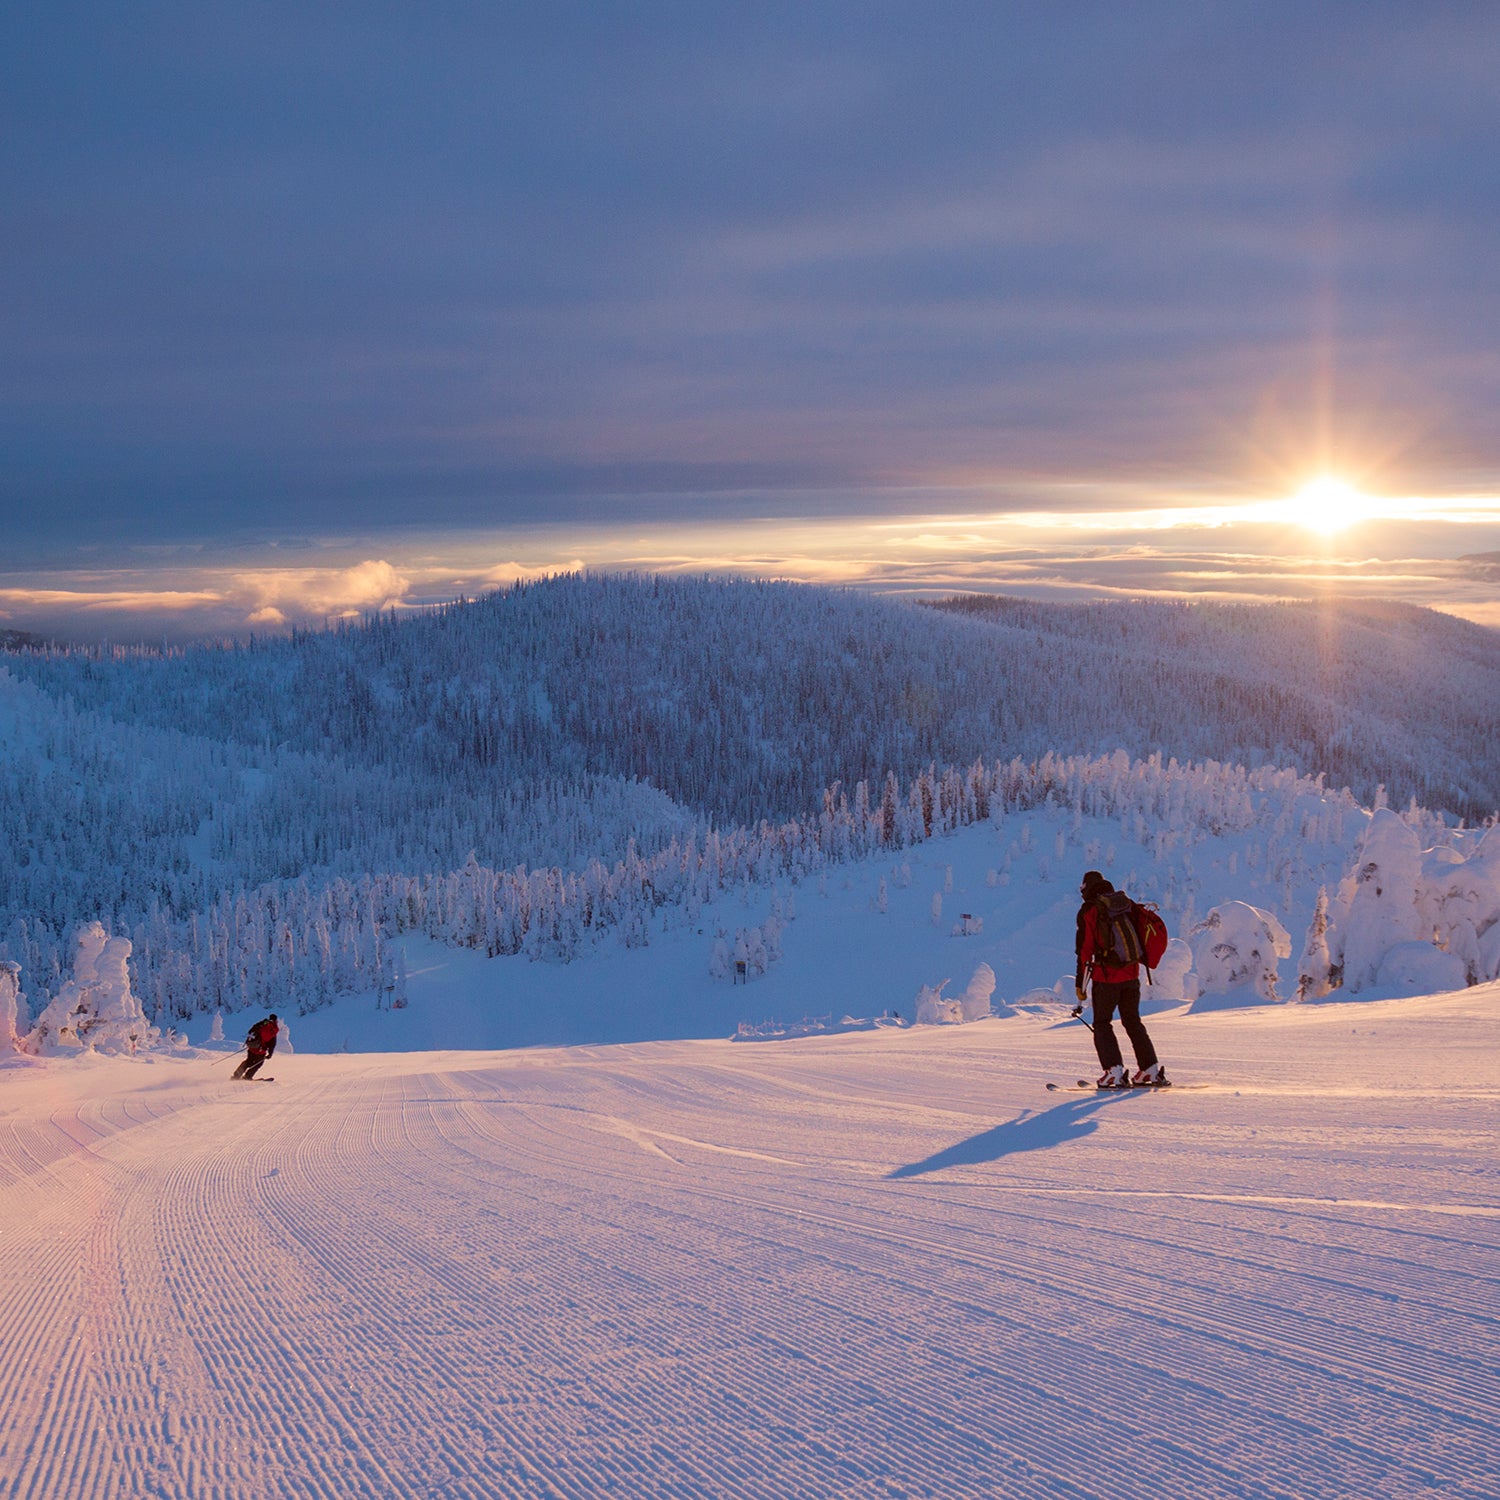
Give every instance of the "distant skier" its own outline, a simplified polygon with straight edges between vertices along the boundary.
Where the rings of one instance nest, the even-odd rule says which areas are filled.
[[[1142,944],[1135,920],[1136,907],[1099,872],[1086,871],[1080,886],[1082,903],[1077,914],[1075,992],[1078,1003],[1073,1015],[1079,1015],[1087,998],[1085,980],[1091,975],[1094,1044],[1103,1072],[1097,1081],[1098,1088],[1164,1085],[1167,1081],[1151,1039],[1141,1019],[1139,966]],[[1111,1022],[1116,1009],[1136,1056],[1137,1072],[1128,1077]],[[1116,920],[1131,924],[1118,942],[1111,941]],[[1137,955],[1132,961],[1125,955],[1132,951]]]
[[[236,1079],[253,1080],[257,1071],[274,1053],[280,1030],[276,1013],[272,1012],[269,1016],[253,1024],[246,1036],[247,1055],[231,1076]]]

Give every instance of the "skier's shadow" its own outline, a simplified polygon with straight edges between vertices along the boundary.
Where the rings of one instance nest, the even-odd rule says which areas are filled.
[[[888,1174],[888,1179],[902,1179],[940,1171],[950,1167],[980,1165],[1025,1152],[1047,1150],[1087,1137],[1097,1129],[1096,1114],[1100,1109],[1127,1097],[1134,1091],[1109,1091],[1062,1103],[1043,1111],[1027,1111],[1017,1118],[955,1144],[923,1160],[897,1168]]]

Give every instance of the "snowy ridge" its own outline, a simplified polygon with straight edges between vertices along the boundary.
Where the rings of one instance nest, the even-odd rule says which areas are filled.
[[[508,782],[595,775],[647,778],[671,798],[724,824],[803,815],[827,785],[915,774],[924,764],[1109,752],[1293,766],[1373,801],[1379,783],[1398,804],[1409,800],[1475,819],[1500,809],[1500,770],[1490,729],[1500,697],[1500,634],[1435,612],[1381,602],[1243,606],[1114,603],[1075,607],[986,598],[951,614],[851,592],[729,578],[583,576],[547,578],[429,613],[232,646],[166,652],[13,652],[10,671],[121,723],[157,726],[254,749],[283,746],[352,769],[393,768],[419,799],[430,777],[461,785],[473,776]],[[512,860],[481,847],[480,858]]]
[[[491,957],[484,948],[411,933],[389,941],[399,963],[400,993],[366,989],[297,1015],[279,999],[229,1015],[222,1034],[236,1036],[269,1008],[292,1018],[298,1049],[353,1051],[539,1046],[750,1034],[762,1039],[874,1026],[882,1015],[949,1025],[989,1014],[1058,1018],[1072,1006],[1076,876],[1086,867],[1104,868],[1135,897],[1158,905],[1174,937],[1144,996],[1147,1014],[1174,1014],[1354,995],[1361,1000],[1427,993],[1421,973],[1446,972],[1452,988],[1466,983],[1458,955],[1429,943],[1425,967],[1411,964],[1410,943],[1382,912],[1357,916],[1367,951],[1382,931],[1393,962],[1335,989],[1331,958],[1346,942],[1344,894],[1369,888],[1370,856],[1389,823],[1416,837],[1402,817],[1349,810],[1349,829],[1317,795],[1300,812],[1324,830],[1319,840],[1277,835],[1279,799],[1253,793],[1247,826],[1228,829],[1215,817],[1196,831],[1134,843],[1135,813],[1116,821],[1046,801],[896,848],[820,868],[800,882],[733,880],[690,915],[690,905],[662,906],[630,943],[601,928],[570,963],[537,962],[525,952]],[[1495,834],[1442,829],[1446,890],[1460,887],[1474,896],[1460,908],[1492,941],[1500,918],[1500,882],[1484,877]],[[1314,985],[1310,941],[1294,968],[1287,931],[1313,931],[1323,910],[1322,983]],[[221,1037],[219,1022],[196,1018],[178,1028],[214,1045]],[[1407,893],[1413,921],[1420,915],[1416,888]],[[743,975],[729,956],[745,951]],[[1290,912],[1284,926],[1267,908]],[[1328,890],[1336,892],[1330,928]]]

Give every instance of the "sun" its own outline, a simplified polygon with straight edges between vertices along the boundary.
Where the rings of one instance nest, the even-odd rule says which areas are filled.
[[[1334,477],[1324,476],[1311,481],[1300,490],[1290,503],[1292,514],[1299,524],[1325,535],[1340,531],[1371,517],[1375,511],[1375,503],[1346,482]]]

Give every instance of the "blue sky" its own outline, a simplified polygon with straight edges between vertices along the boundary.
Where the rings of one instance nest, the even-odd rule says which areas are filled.
[[[115,596],[124,615],[200,617],[199,593],[228,600],[213,625],[413,599],[463,577],[589,562],[741,562],[796,574],[788,520],[819,534],[823,574],[867,582],[863,543],[844,558],[824,523],[984,517],[991,549],[1160,549],[1119,516],[1281,498],[1321,471],[1393,500],[1462,501],[1462,523],[1429,521],[1416,540],[1364,527],[1348,556],[1392,562],[1499,548],[1500,397],[1500,11],[1485,3],[871,4],[77,5],[10,7],[0,21],[0,625],[44,622],[81,591]],[[1294,536],[1186,527],[1167,550],[1297,557]],[[269,594],[224,581],[281,572]]]

